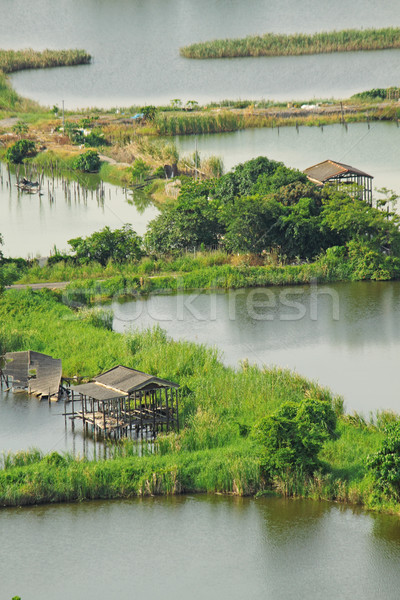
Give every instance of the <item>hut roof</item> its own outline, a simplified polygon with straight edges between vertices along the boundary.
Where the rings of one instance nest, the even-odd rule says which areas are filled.
[[[28,388],[30,393],[47,396],[48,395],[52,396],[58,394],[62,376],[62,364],[60,359],[55,359],[50,356],[34,351],[23,351],[19,352],[10,352],[5,354],[5,365],[2,370],[6,376],[12,377],[13,381],[13,386],[17,388]],[[36,370],[36,377],[32,378],[29,373]]]
[[[321,184],[333,178],[349,175],[356,175],[354,176],[373,178],[372,176],[360,170],[348,165],[330,160],[326,160],[304,170],[304,173],[313,181]]]
[[[74,391],[91,397],[97,400],[107,400],[125,396],[136,391],[140,391],[153,390],[159,388],[177,388],[180,386],[173,382],[147,374],[137,370],[119,365],[95,377],[91,383],[79,385],[74,387]]]

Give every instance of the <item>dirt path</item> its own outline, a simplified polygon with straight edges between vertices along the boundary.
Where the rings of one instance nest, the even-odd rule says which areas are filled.
[[[68,281],[66,282],[43,282],[39,283],[17,284],[6,286],[5,285],[5,289],[15,289],[20,290],[24,289],[31,288],[35,290],[47,288],[45,289],[65,289],[70,282]]]
[[[0,127],[3,127],[8,128],[14,126],[19,120],[19,118],[17,117],[10,117],[12,118],[0,119]]]

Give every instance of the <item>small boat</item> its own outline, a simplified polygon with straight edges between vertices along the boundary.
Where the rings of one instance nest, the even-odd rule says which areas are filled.
[[[38,181],[34,182],[33,182],[29,180],[24,177],[21,181],[18,181],[15,185],[22,191],[30,193],[35,193],[39,191],[40,189],[40,185]]]

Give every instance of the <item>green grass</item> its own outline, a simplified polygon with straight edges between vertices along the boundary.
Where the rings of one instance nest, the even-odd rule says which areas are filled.
[[[157,117],[156,121],[156,125],[159,135],[178,135],[201,134],[228,132],[236,131],[245,127],[245,120],[243,114],[235,113],[225,110],[220,112],[187,114],[181,113],[176,115],[172,114],[163,114]]]
[[[109,261],[105,267],[96,262],[80,265],[70,260],[62,260],[54,264],[41,267],[36,264],[31,265],[25,261],[7,261],[2,267],[1,275],[6,284],[18,283],[29,284],[44,282],[70,282],[63,295],[69,300],[87,304],[121,296],[145,295],[151,293],[188,291],[193,290],[233,289],[268,286],[305,285],[313,282],[326,283],[357,280],[367,278],[350,260],[338,257],[331,253],[323,254],[313,262],[297,264],[268,264],[268,256],[265,260],[265,264],[257,264],[263,261],[257,255],[232,255],[222,250],[197,252],[196,257],[189,253],[171,257],[163,257],[157,258],[145,257],[136,262],[120,263]],[[393,280],[400,276],[395,269],[392,275]]]
[[[11,116],[15,116],[16,112],[23,113],[28,113],[30,114],[44,111],[39,105],[33,101],[21,97],[12,88],[6,75],[0,70],[0,118]]]
[[[295,34],[289,35],[268,33],[261,36],[250,36],[240,39],[226,39],[197,43],[181,48],[180,53],[183,57],[201,59],[218,58],[301,55],[308,54],[377,50],[400,47],[400,28],[382,28],[384,29],[349,30],[326,32],[311,34]]]
[[[75,501],[99,498],[119,498],[155,494],[174,494],[186,492],[218,492],[245,495],[263,493],[266,485],[259,467],[260,446],[252,433],[259,419],[273,412],[285,401],[299,402],[305,397],[331,401],[339,417],[338,436],[325,444],[320,456],[326,468],[310,477],[288,474],[284,480],[274,479],[272,489],[281,494],[354,503],[376,510],[399,512],[400,507],[377,494],[372,478],[365,465],[367,455],[377,449],[383,438],[382,427],[395,417],[388,413],[380,413],[376,419],[367,422],[363,417],[342,415],[340,398],[334,399],[327,390],[287,370],[259,368],[246,363],[238,370],[223,366],[215,350],[191,343],[171,341],[162,330],[133,331],[124,335],[115,333],[103,326],[104,321],[90,316],[86,311],[77,313],[60,303],[52,292],[5,292],[0,298],[0,351],[32,349],[62,358],[64,374],[92,376],[119,363],[176,381],[181,385],[181,421],[184,426],[180,433],[159,436],[153,453],[147,452],[139,458],[134,442],[128,440],[113,446],[109,460],[90,461],[54,453],[44,456],[37,450],[4,455],[0,461],[0,505],[9,506],[47,502]]]

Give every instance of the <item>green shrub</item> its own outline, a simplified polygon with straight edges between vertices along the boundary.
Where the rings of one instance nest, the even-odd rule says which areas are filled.
[[[264,452],[262,459],[262,465],[264,472],[268,479],[285,476],[289,472],[296,472],[310,475],[321,466],[318,455],[325,441],[335,436],[336,416],[330,402],[316,399],[310,397],[306,397],[298,403],[294,402],[284,402],[274,414],[264,417],[256,428],[256,436],[263,446]]]
[[[96,151],[92,150],[88,150],[88,151],[76,157],[73,164],[74,168],[81,171],[86,172],[98,172],[101,162],[99,155]]]
[[[5,159],[9,162],[16,164],[21,164],[25,158],[35,155],[35,143],[32,141],[23,139],[17,141],[11,146],[6,150]]]
[[[391,497],[398,501],[400,500],[400,422],[397,421],[389,423],[385,429],[385,436],[381,448],[375,453],[369,456],[367,460],[367,465],[371,470],[377,483],[379,488]]]

